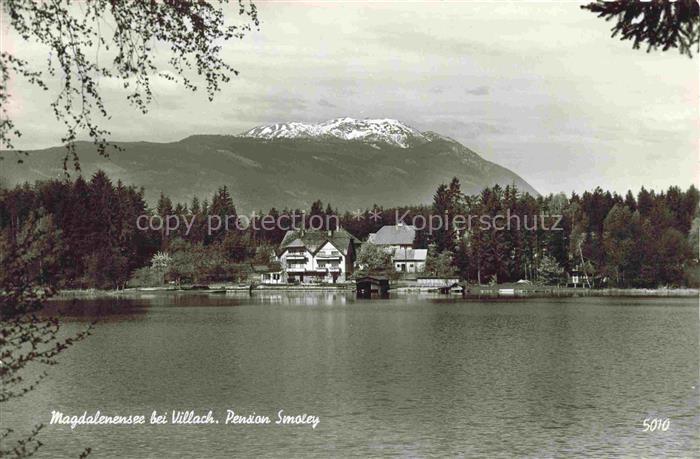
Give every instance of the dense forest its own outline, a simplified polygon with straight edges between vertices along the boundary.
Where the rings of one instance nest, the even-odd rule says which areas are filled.
[[[684,191],[675,186],[660,192],[642,189],[636,196],[630,192],[623,196],[598,189],[580,194],[533,197],[514,188],[494,186],[473,197],[462,193],[457,179],[436,189],[433,204],[384,209],[376,204],[362,211],[340,213],[330,204],[315,201],[309,209],[271,209],[251,217],[291,215],[305,222],[313,216],[336,216],[337,223],[361,240],[384,225],[428,220],[437,214],[447,223],[436,229],[420,228],[414,245],[429,249],[428,267],[444,272],[445,267],[472,283],[505,282],[527,279],[545,283],[563,283],[567,272],[578,269],[592,287],[698,286],[699,191],[693,186]],[[210,216],[236,216],[235,201],[225,186],[204,201],[194,197],[190,203],[173,203],[163,194],[153,209],[144,199],[144,190],[111,181],[101,170],[88,179],[51,180],[0,189],[0,256],[4,266],[10,257],[25,256],[33,260],[34,275],[63,288],[122,288],[128,285],[156,285],[174,279],[195,282],[244,280],[253,264],[266,264],[285,233],[281,228],[262,229],[263,225],[250,224],[249,228],[209,231],[206,224]],[[142,215],[166,217],[170,215],[188,216],[192,224],[188,231],[183,224],[175,231],[138,228],[137,219]],[[465,225],[462,215],[491,216],[518,223],[504,229],[477,224]],[[531,224],[544,215],[556,228]]]

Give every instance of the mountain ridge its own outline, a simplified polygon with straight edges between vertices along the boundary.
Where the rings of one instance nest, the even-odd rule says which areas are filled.
[[[177,202],[189,203],[193,196],[208,199],[219,186],[227,185],[239,210],[244,211],[290,208],[308,208],[313,201],[320,199],[342,210],[365,209],[375,204],[386,206],[429,204],[438,185],[449,182],[454,176],[460,179],[464,193],[474,194],[491,185],[515,185],[523,192],[538,195],[537,191],[516,173],[485,159],[455,140],[429,131],[405,143],[390,137],[388,142],[371,135],[357,136],[349,140],[334,136],[264,138],[236,135],[193,135],[174,142],[115,142],[124,150],[112,152],[109,159],[99,156],[94,145],[88,142],[76,142],[83,176],[89,177],[98,169],[105,170],[112,180],[144,187],[146,200],[153,206],[161,192]],[[62,167],[65,147],[31,151],[23,164],[16,164],[7,152],[0,175],[6,185],[11,186],[22,182],[66,177]]]
[[[389,118],[377,119],[357,119],[349,117],[343,117],[316,123],[290,122],[261,125],[239,134],[240,137],[256,138],[270,140],[284,138],[288,139],[295,138],[337,138],[343,140],[357,140],[369,142],[381,142],[407,149],[411,142],[419,142],[430,141],[418,130],[398,120]]]

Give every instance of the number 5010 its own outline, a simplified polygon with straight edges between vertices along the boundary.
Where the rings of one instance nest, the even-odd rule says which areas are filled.
[[[644,432],[665,431],[669,430],[670,424],[670,419],[666,418],[645,418],[643,422]]]

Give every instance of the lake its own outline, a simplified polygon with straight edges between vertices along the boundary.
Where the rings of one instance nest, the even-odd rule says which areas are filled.
[[[469,457],[556,456],[692,456],[698,453],[700,416],[698,314],[698,298],[542,298],[495,300],[469,300],[436,296],[397,296],[383,300],[356,300],[351,293],[258,293],[254,295],[159,294],[133,299],[81,300],[59,303],[67,312],[67,328],[75,330],[98,318],[93,335],[64,353],[38,389],[3,406],[2,422],[20,431],[40,422],[48,424],[53,409],[72,415],[99,410],[104,414],[144,414],[148,420],[152,411],[193,410],[202,415],[210,409],[221,422],[213,425],[78,426],[46,425],[39,437],[44,444],[37,457],[75,457],[87,447],[92,447],[91,457],[141,457],[322,456],[460,456]],[[271,425],[224,425],[227,410],[271,417]],[[273,424],[280,409],[289,414],[310,414],[320,417],[318,427]],[[669,418],[667,431],[644,432],[644,418]]]

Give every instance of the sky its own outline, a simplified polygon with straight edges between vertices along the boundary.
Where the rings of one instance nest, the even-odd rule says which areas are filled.
[[[224,46],[224,56],[240,73],[209,103],[203,92],[192,94],[176,83],[154,79],[155,100],[148,114],[142,115],[125,101],[126,93],[113,81],[99,82],[112,117],[101,124],[112,132],[112,140],[172,142],[194,134],[236,134],[261,124],[290,121],[316,122],[339,117],[398,119],[422,131],[430,130],[452,137],[486,158],[518,173],[541,193],[582,191],[600,187],[622,193],[642,187],[658,189],[700,183],[700,59],[683,56],[675,51],[647,53],[610,36],[611,24],[580,8],[577,2],[379,2],[339,1],[312,2],[258,1],[261,29]],[[15,81],[11,114],[24,133],[18,148],[39,148],[57,145],[63,132],[48,107],[53,95]],[[46,58],[47,50],[33,43],[23,43],[5,30],[3,46],[36,63]]]

